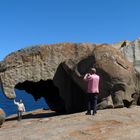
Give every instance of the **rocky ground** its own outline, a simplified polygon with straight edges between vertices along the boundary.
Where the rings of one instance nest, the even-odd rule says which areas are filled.
[[[138,107],[129,108],[113,109],[99,110],[97,114],[98,115],[93,116],[89,115],[85,115],[85,112],[78,113],[66,115],[60,115],[50,111],[46,110],[38,110],[31,112],[27,112],[24,116],[23,120],[20,122],[18,122],[15,116],[8,117],[7,119],[0,130],[0,140],[140,140],[140,106],[136,106]]]

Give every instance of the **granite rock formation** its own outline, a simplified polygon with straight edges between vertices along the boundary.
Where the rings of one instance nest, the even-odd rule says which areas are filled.
[[[120,43],[116,43],[112,44],[113,45],[111,46],[116,48],[123,53],[123,55],[127,58],[130,63],[132,63],[132,64],[139,73],[140,73],[140,38],[137,38],[137,39],[131,42],[127,40],[119,42]],[[135,97],[135,101],[139,103],[140,90],[138,90],[133,96],[134,99]]]
[[[126,40],[127,41],[123,41],[115,44],[112,44],[112,47],[114,47],[120,50],[128,60],[128,61],[132,63],[138,72],[140,72],[140,38],[137,39],[131,42]]]
[[[78,44],[74,43],[59,43],[59,44],[36,46],[20,50],[9,55],[0,63],[0,75],[2,87],[4,94],[10,99],[14,99],[16,96],[14,89],[15,88],[22,90],[24,90],[28,93],[32,94],[36,101],[38,99],[43,96],[51,109],[60,112],[65,112],[69,113],[81,111],[85,110],[86,106],[86,96],[85,92],[86,88],[86,83],[78,75],[83,75],[88,72],[90,68],[94,66],[97,70],[97,74],[99,74],[101,78],[100,89],[100,94],[98,104],[98,109],[111,108],[127,106],[127,107],[139,103],[139,74],[132,65],[118,49],[114,48],[110,45],[106,44],[99,45],[95,44],[81,43]]]

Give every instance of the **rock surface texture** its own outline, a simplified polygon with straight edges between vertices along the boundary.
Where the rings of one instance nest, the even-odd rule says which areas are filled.
[[[78,75],[83,75],[88,72],[91,67],[95,67],[97,70],[97,74],[99,74],[101,78],[100,87],[100,93],[98,103],[98,109],[110,108],[114,108],[134,105],[139,104],[139,74],[134,68],[132,63],[128,61],[124,55],[117,49],[111,45],[107,44],[97,45],[98,44],[79,43],[81,44],[71,43],[62,43],[58,44],[37,46],[25,49],[20,50],[9,55],[0,63],[0,75],[2,87],[4,93],[10,100],[16,97],[15,93],[14,88],[25,90],[29,93],[33,95],[36,100],[41,97],[44,97],[48,104],[51,109],[60,112],[65,112],[69,113],[81,111],[85,110],[86,104],[86,83]]]
[[[112,47],[114,47],[120,50],[129,61],[135,66],[136,70],[140,72],[140,38],[137,39],[131,42],[129,41],[124,41],[119,43],[113,44],[112,43]]]
[[[95,116],[89,115],[85,115],[85,112],[76,113],[67,115],[51,116],[50,115],[51,113],[44,110],[43,111],[39,110],[34,112],[30,112],[26,114],[24,114],[23,119],[20,123],[17,120],[17,118],[7,118],[7,119],[0,130],[0,140],[139,140],[140,138],[140,106],[136,106],[132,108],[107,109],[105,110],[99,110],[97,114]]]
[[[0,128],[4,122],[6,118],[6,116],[4,110],[0,108]]]

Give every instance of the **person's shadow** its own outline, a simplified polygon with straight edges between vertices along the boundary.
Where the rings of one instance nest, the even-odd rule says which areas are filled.
[[[23,114],[22,119],[29,119],[42,118],[47,118],[60,115],[64,114],[64,113],[50,112],[46,111],[45,113],[45,109],[44,111],[40,113],[41,112],[37,113],[31,112],[32,113]],[[15,117],[8,117],[4,120],[7,121],[11,121],[19,119],[16,117],[18,116],[13,116]]]

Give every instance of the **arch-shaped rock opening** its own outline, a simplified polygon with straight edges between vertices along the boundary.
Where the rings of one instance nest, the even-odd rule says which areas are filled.
[[[14,87],[20,90],[25,90],[25,91],[33,96],[35,100],[37,100],[42,97],[44,98],[50,109],[58,112],[66,112],[64,102],[64,100],[60,97],[59,90],[54,84],[52,80],[49,80],[45,81],[41,80],[38,82],[25,81],[24,83],[19,83]]]
[[[97,70],[97,72],[100,76],[100,92],[98,100],[98,104],[100,104],[100,109],[111,107],[123,107],[128,101],[128,107],[131,102],[139,105],[139,100],[132,102],[134,100],[131,96],[135,91],[139,90],[139,77],[134,68],[132,64],[128,62],[126,58],[117,50],[109,45],[105,44],[100,45],[88,44],[75,44],[63,43],[65,44],[52,45],[55,47],[50,47],[50,45],[37,47],[37,48],[19,51],[9,56],[0,64],[2,67],[0,71],[0,75],[2,86],[3,91],[6,96],[10,99],[14,99],[15,95],[14,88],[22,89],[31,94],[32,94],[36,101],[39,97],[44,97],[47,103],[51,109],[60,112],[64,112],[71,113],[75,112],[84,111],[86,107],[86,95],[84,92],[86,91],[87,83],[83,82],[83,79],[79,78],[78,72],[82,75],[88,72],[91,67],[95,67]]]

